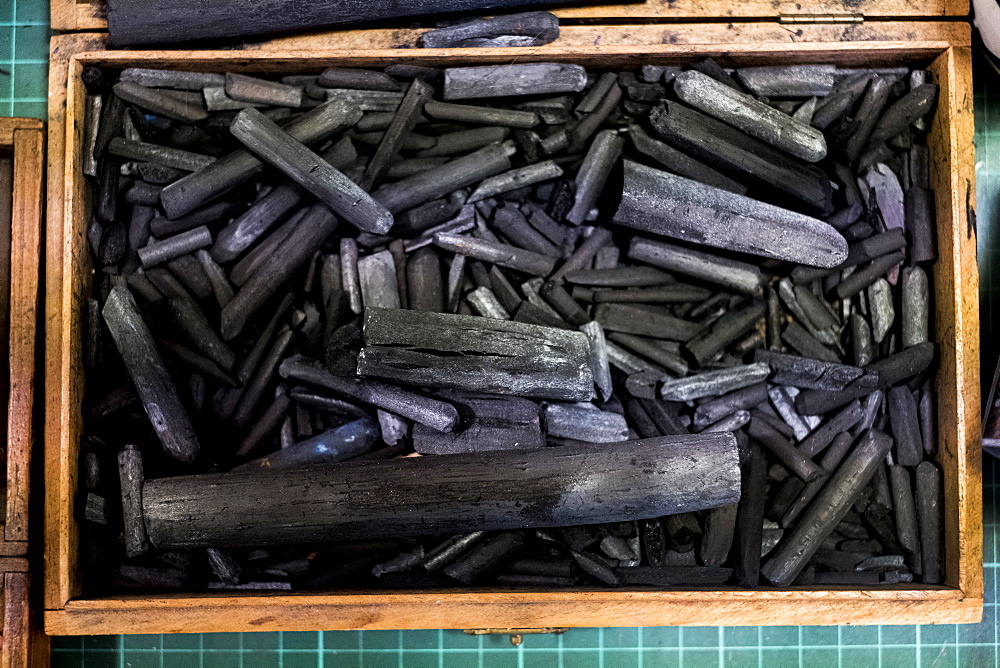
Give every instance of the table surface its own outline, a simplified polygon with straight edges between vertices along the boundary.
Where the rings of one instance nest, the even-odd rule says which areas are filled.
[[[521,647],[512,647],[506,637],[470,637],[459,631],[394,631],[259,633],[121,636],[58,638],[53,641],[54,666],[129,667],[236,666],[294,668],[313,666],[589,666],[624,668],[628,666],[677,666],[684,668],[719,666],[848,666],[852,668],[981,667],[997,665],[997,508],[999,463],[989,458],[984,463],[984,519],[986,604],[982,623],[975,625],[948,625],[841,627],[726,627],[573,629],[563,636],[528,636]],[[993,264],[1000,261],[1000,77],[980,61],[975,69],[979,250],[982,291],[983,378],[990,379],[1000,346],[989,334],[994,309],[1000,309],[1000,279],[993,281]],[[46,117],[48,8],[46,0],[0,0],[0,115]]]

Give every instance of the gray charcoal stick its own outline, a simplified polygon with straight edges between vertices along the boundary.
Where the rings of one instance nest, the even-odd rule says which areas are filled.
[[[142,514],[142,488],[145,480],[143,470],[142,454],[135,445],[128,444],[118,453],[118,459],[123,508],[123,517],[126,552],[129,558],[134,558],[148,551],[149,545]]]
[[[155,345],[152,335],[140,315],[135,302],[127,287],[119,286],[112,289],[105,304],[103,312],[104,319],[148,415],[152,426],[165,450],[173,457],[184,463],[192,463],[199,455],[200,445],[191,422]]]
[[[256,109],[246,109],[239,113],[230,128],[233,135],[262,159],[278,168],[304,188],[315,195],[335,212],[360,230],[377,234],[385,234],[393,224],[393,215],[341,172],[296,140]]]
[[[429,31],[421,34],[420,43],[425,48],[454,48],[487,46],[540,46],[554,41],[559,36],[558,17],[548,12],[536,11],[510,15],[504,15],[493,18],[481,18]]]
[[[420,387],[439,387],[572,401],[586,401],[593,396],[593,378],[589,364],[589,343],[585,334],[567,330],[471,316],[386,309],[367,309],[362,317],[362,337],[364,346],[358,356],[357,369],[358,376],[382,378]]]
[[[851,383],[863,377],[869,378],[872,389],[878,387],[879,378],[860,367],[839,364],[767,350],[757,349],[754,353],[754,361],[768,364],[772,370],[771,381],[781,385],[788,385],[800,388],[823,390],[841,390]]]
[[[812,266],[835,267],[847,259],[847,242],[832,226],[820,220],[715,187],[626,160],[624,164],[625,184],[621,202],[613,220],[621,225],[646,232],[710,246]]]
[[[391,412],[437,430],[445,432],[451,432],[459,423],[459,415],[454,406],[449,403],[429,398],[389,385],[370,380],[363,381],[353,378],[334,375],[317,361],[295,355],[283,361],[278,371],[284,378],[315,385],[355,400],[373,405],[386,411]]]
[[[920,553],[920,541],[914,492],[911,484],[910,473],[906,467],[890,463],[888,470],[888,475],[892,494],[898,541],[903,548],[912,557]]]
[[[413,449],[422,454],[437,455],[512,449],[533,449],[545,447],[545,440],[542,431],[538,405],[530,400],[514,397],[474,394],[450,391],[442,391],[437,395],[455,404],[465,418],[465,428],[459,431],[441,432],[417,423],[413,428]]]
[[[538,115],[532,112],[508,109],[449,103],[437,101],[429,101],[424,107],[424,112],[432,118],[442,120],[489,126],[502,126],[526,129],[536,126],[540,121]]]
[[[684,378],[667,380],[662,386],[660,392],[663,399],[670,401],[687,401],[710,396],[717,396],[761,382],[769,375],[769,369],[766,364],[750,364],[706,372]]]
[[[762,574],[775,586],[784,587],[791,584],[822,544],[823,539],[830,535],[846,514],[884,459],[892,444],[892,439],[879,431],[869,431],[860,441],[832,476],[793,530],[786,535],[762,570]]]
[[[944,579],[943,547],[944,526],[943,509],[943,479],[941,469],[932,462],[924,461],[916,469],[916,500],[920,527],[922,580],[926,584],[940,584]]]
[[[504,532],[489,536],[443,569],[445,574],[466,585],[471,585],[482,576],[497,567],[502,561],[511,557],[519,551],[526,543],[523,534],[515,532]]]
[[[574,225],[580,225],[587,217],[602,191],[613,167],[622,154],[624,140],[618,132],[611,130],[606,130],[599,133],[592,143],[576,176],[574,205],[565,218]]]
[[[606,303],[598,305],[594,312],[594,319],[598,321],[606,331],[614,331],[678,341],[688,341],[703,329],[698,324],[672,316],[666,313],[652,310],[642,306]]]
[[[449,161],[440,166],[390,184],[383,185],[374,192],[372,196],[394,214],[401,213],[416,206],[441,197],[487,178],[510,170],[511,166],[510,156],[515,150],[505,144],[492,144],[470,154]]]
[[[923,459],[923,448],[919,425],[918,407],[912,392],[904,385],[889,388],[886,394],[887,406],[896,447],[895,453],[898,464],[909,467],[916,467]]]
[[[444,70],[444,99],[449,100],[548,94],[581,91],[586,84],[587,74],[582,66],[554,63],[532,63],[526,64],[449,68]]]
[[[739,497],[739,469],[736,441],[730,433],[635,440],[614,446],[570,445],[527,452],[507,451],[432,457],[348,462],[330,469],[173,477],[147,481],[143,491],[144,516],[152,544],[163,549],[204,546],[275,545],[503,529],[564,526],[632,520],[700,510],[736,502]],[[436,493],[427,494],[427,480],[435,480]],[[585,480],[608,481],[600,484],[580,484]],[[410,512],[399,514],[401,505]],[[593,503],[596,494],[603,503]]]
[[[740,129],[755,137],[808,162],[816,162],[823,159],[827,152],[826,141],[822,132],[806,124],[795,120],[790,116],[751,96],[727,86],[696,70],[690,70],[677,75],[674,81],[674,91],[681,100],[720,120]]]
[[[759,268],[748,263],[721,257],[663,242],[636,237],[632,239],[628,253],[628,258],[735,290],[739,292],[753,295],[762,292],[763,278]]]
[[[288,279],[295,270],[304,263],[336,227],[338,220],[325,206],[318,204],[313,206],[295,229],[262,264],[240,288],[233,298],[222,310],[221,331],[223,338],[230,340],[236,337],[243,329],[247,322],[257,311]]]
[[[832,193],[828,178],[817,169],[793,158],[723,123],[675,102],[664,102],[652,112],[650,119],[653,127],[663,140],[677,148],[690,154],[749,186],[762,185],[769,200],[774,198],[772,193],[779,193],[778,198],[786,201],[790,199],[800,208],[809,213],[822,216],[832,214]]]
[[[629,135],[637,150],[641,153],[655,160],[673,173],[712,186],[742,195],[748,191],[746,187],[705,164],[672,147],[649,136],[639,124],[629,124]]]
[[[265,163],[248,150],[238,150],[219,159],[201,171],[195,172],[165,187],[161,195],[161,202],[169,218],[177,218],[248,180],[265,169]],[[362,116],[361,110],[336,102],[328,102],[294,119],[282,128],[292,138],[306,145],[315,144],[355,124]]]
[[[395,115],[375,153],[372,157],[358,185],[363,191],[370,191],[374,185],[380,183],[391,163],[396,160],[405,140],[409,135],[419,118],[426,102],[432,96],[433,90],[425,83],[418,79],[414,79],[407,91]]]
[[[737,545],[737,552],[735,572],[738,584],[743,587],[756,588],[759,582],[761,556],[762,530],[765,508],[765,495],[767,479],[767,459],[763,450],[755,444],[751,444],[749,454],[743,467],[741,479],[741,497],[737,508],[735,541]]]

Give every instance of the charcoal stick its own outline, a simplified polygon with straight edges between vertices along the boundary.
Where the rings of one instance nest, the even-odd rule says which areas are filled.
[[[159,548],[317,543],[333,540],[437,534],[451,532],[561,526],[650,518],[730,504],[739,500],[740,479],[736,441],[730,433],[647,439],[617,444],[613,449],[603,445],[570,445],[522,453],[511,451],[350,462],[323,470],[216,474],[148,480],[143,489],[143,510],[150,541]],[[428,494],[427,480],[435,480],[435,494]]]

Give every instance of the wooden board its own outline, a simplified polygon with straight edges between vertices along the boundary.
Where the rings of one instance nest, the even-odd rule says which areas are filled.
[[[32,595],[33,579],[27,573],[9,572],[2,575],[3,589],[3,615],[0,627],[0,665],[4,668],[43,668],[50,665],[50,639],[41,632],[41,616],[33,605],[35,601]]]
[[[748,0],[741,2],[731,2],[724,0],[645,0],[640,2],[605,4],[590,2],[578,2],[573,6],[551,9],[564,24],[582,20],[597,21],[604,19],[645,21],[708,20],[740,20],[816,14],[842,15],[862,15],[868,19],[883,18],[968,16],[969,0],[928,0],[924,2],[913,2],[909,0],[814,0],[806,3],[794,0]],[[107,31],[106,2],[102,0],[50,0],[51,28],[62,31]],[[433,17],[427,25],[433,25]]]
[[[2,618],[0,646],[0,667],[48,665],[48,647],[42,636],[33,630],[40,625],[32,616],[28,551],[29,526],[28,522],[33,450],[36,446],[33,416],[38,342],[36,338],[40,303],[40,260],[43,220],[44,146],[44,124],[39,120],[0,118],[0,147],[13,153],[14,169],[11,247],[9,355],[9,392],[7,409],[6,490],[6,511],[0,531],[0,582],[2,586]]]
[[[60,135],[58,149],[50,141],[46,353],[46,631],[55,634],[301,630],[325,628],[428,628],[712,624],[723,618],[730,624],[952,623],[977,621],[982,613],[981,474],[979,469],[978,298],[975,231],[970,225],[974,194],[970,36],[967,24],[887,22],[856,27],[748,25],[735,29],[693,24],[670,26],[673,37],[663,39],[664,26],[580,26],[553,44],[535,49],[479,49],[403,50],[386,47],[394,39],[413,39],[410,31],[347,32],[325,37],[299,36],[227,51],[103,51],[100,35],[73,35],[53,38],[50,99],[51,135]],[[749,591],[743,590],[655,592],[629,591],[513,592],[487,589],[434,592],[340,592],[271,596],[257,594],[82,598],[77,559],[78,529],[72,513],[81,422],[81,309],[90,267],[84,232],[89,209],[80,158],[84,94],[78,78],[84,65],[169,67],[207,71],[317,71],[330,65],[378,67],[395,61],[440,65],[499,62],[527,58],[617,68],[647,63],[679,63],[710,55],[727,64],[825,62],[859,65],[928,64],[942,85],[942,96],[929,145],[933,156],[932,177],[938,193],[939,239],[942,259],[935,268],[937,340],[942,353],[939,393],[940,464],[946,472],[947,588],[913,586],[874,590]]]

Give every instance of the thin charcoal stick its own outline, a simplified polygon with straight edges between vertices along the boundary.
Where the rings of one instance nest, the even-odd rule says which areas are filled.
[[[484,147],[473,153],[450,161],[436,168],[431,169],[391,184],[384,185],[375,191],[372,196],[394,214],[401,213],[418,205],[441,197],[484,179],[510,170],[511,164],[510,157],[516,150],[506,144],[495,144]]]
[[[762,291],[763,277],[758,267],[744,262],[721,257],[659,241],[635,237],[631,242],[628,253],[630,259],[646,263],[744,293],[754,295]]]
[[[876,430],[865,435],[832,476],[808,509],[795,529],[785,537],[762,570],[764,577],[774,585],[781,587],[790,585],[819,548],[824,538],[830,535],[846,514],[864,487],[869,482],[891,447],[892,439]]]
[[[144,481],[142,454],[136,446],[128,444],[118,454],[119,473],[122,496],[122,504],[125,542],[127,555],[132,559],[148,551],[149,544],[143,519],[142,510],[142,489]]]
[[[944,570],[942,541],[943,533],[943,477],[940,468],[932,462],[924,461],[917,467],[916,478],[917,484],[916,499],[920,525],[922,580],[925,584],[937,584],[943,582]]]
[[[382,180],[391,163],[396,159],[404,141],[412,130],[423,111],[424,105],[431,96],[433,91],[427,84],[418,79],[414,79],[407,91],[377,150],[369,162],[364,174],[358,184],[362,190],[369,191]]]
[[[805,484],[798,495],[781,515],[780,520],[781,527],[787,529],[795,526],[797,520],[826,483],[826,478],[821,478]],[[834,439],[829,449],[825,453],[819,465],[826,471],[835,471],[854,442],[855,438],[846,432],[841,432]],[[798,480],[790,478],[789,480]]]
[[[737,581],[742,587],[756,588],[759,584],[761,556],[762,529],[765,507],[765,491],[767,479],[767,459],[763,450],[757,445],[751,445],[749,455],[743,467],[741,479],[741,495],[736,514],[736,534],[737,554],[735,572]]]
[[[236,337],[243,329],[247,322],[257,311],[281,286],[291,275],[335,229],[338,219],[323,205],[314,205],[297,228],[289,236],[240,288],[232,300],[223,308],[221,329],[223,337],[229,340]]]
[[[806,456],[766,421],[759,419],[753,419],[748,430],[748,434],[805,482],[810,482],[826,475],[825,471]]]
[[[443,432],[451,432],[457,425],[460,418],[453,404],[428,398],[385,384],[373,380],[361,381],[334,375],[317,361],[298,356],[287,359],[281,364],[280,371],[282,377],[318,386],[355,400],[370,404],[387,411],[392,412]]]
[[[190,420],[155,346],[151,333],[141,318],[134,300],[126,287],[118,286],[111,291],[103,309],[103,316],[146,410],[153,428],[165,450],[173,457],[184,463],[192,463],[199,455],[200,445]]]

